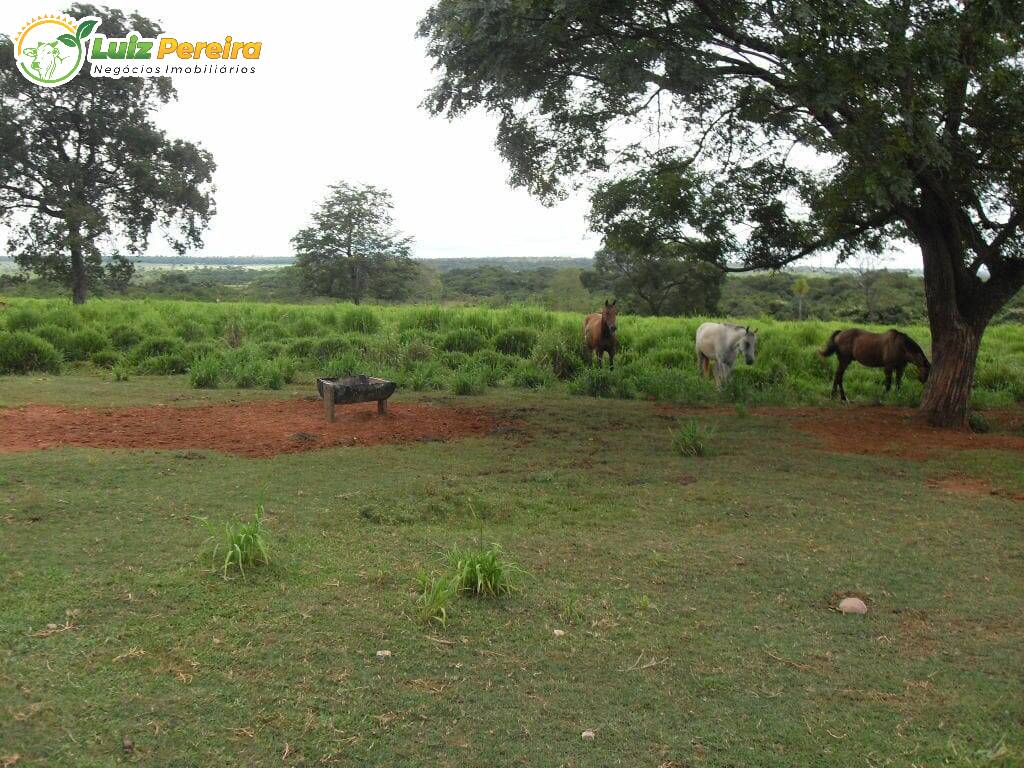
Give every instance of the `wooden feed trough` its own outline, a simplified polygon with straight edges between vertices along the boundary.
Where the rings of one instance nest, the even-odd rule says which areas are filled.
[[[339,378],[317,378],[317,387],[324,404],[327,419],[331,422],[335,421],[335,405],[376,401],[379,415],[387,412],[387,400],[394,392],[397,386],[395,382],[380,378],[358,374]]]

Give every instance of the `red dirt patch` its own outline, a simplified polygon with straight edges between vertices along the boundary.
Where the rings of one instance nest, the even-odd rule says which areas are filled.
[[[977,434],[970,431],[933,428],[922,422],[915,410],[891,406],[849,406],[841,408],[758,409],[754,412],[783,416],[798,430],[817,436],[828,450],[841,453],[880,454],[915,459],[925,459],[939,452],[986,448],[1013,451],[1024,451],[1024,437],[1004,434]],[[1000,414],[986,413],[988,417],[999,418]]]
[[[1024,502],[1024,493],[1021,493],[999,488],[984,480],[965,476],[952,476],[945,478],[937,478],[929,480],[925,483],[930,487],[950,494],[973,496],[997,496],[1019,502]]]
[[[44,405],[34,405],[0,410],[0,453],[22,452],[64,446],[168,450],[181,449],[206,449],[252,457],[267,457],[282,453],[309,451],[334,446],[390,444],[414,441],[440,441],[489,434],[495,426],[493,417],[482,411],[413,403],[393,404],[386,415],[377,415],[375,403],[338,407],[336,423],[327,423],[319,400],[303,399],[220,404],[198,407],[68,408]]]

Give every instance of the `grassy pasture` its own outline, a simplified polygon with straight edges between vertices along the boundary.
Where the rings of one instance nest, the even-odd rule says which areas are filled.
[[[113,378],[143,375],[188,374],[193,387],[208,391],[222,387],[275,390],[322,373],[372,372],[395,379],[405,389],[475,395],[497,386],[536,388],[623,399],[652,399],[679,403],[818,404],[828,398],[835,361],[815,354],[838,324],[744,319],[760,331],[757,364],[738,367],[726,392],[718,393],[711,383],[699,377],[693,351],[694,330],[705,318],[667,318],[619,317],[621,351],[615,372],[587,368],[581,347],[581,316],[526,307],[495,309],[424,306],[377,307],[345,305],[298,305],[207,303],[147,300],[93,300],[80,309],[60,300],[11,299],[0,312],[0,374],[33,371],[56,372],[86,365],[110,370]],[[1018,324],[991,327],[983,343],[974,395],[975,408],[1007,406],[1024,399],[1024,337]],[[853,366],[846,377],[849,396],[860,401],[876,401],[882,394],[882,373]],[[910,368],[903,391],[890,396],[891,403],[916,404],[922,391]],[[931,340],[925,327],[904,328],[928,350]]]
[[[684,456],[672,446],[677,420],[649,402],[609,401],[500,389],[464,401],[521,419],[522,431],[454,442],[334,449],[256,461],[212,453],[68,449],[0,456],[0,760],[19,754],[18,766],[197,765],[426,765],[711,766],[1020,765],[1024,755],[1019,672],[1024,661],[1024,550],[1019,501],[993,494],[953,495],[927,485],[955,468],[1011,492],[1024,491],[1018,455],[993,450],[946,453],[925,461],[827,453],[780,417],[697,411],[711,455]],[[516,593],[499,599],[456,598],[445,628],[420,620],[416,575],[444,568],[446,550],[495,542],[523,569]],[[118,383],[74,372],[66,376],[0,378],[4,402],[196,403],[184,377],[141,377]],[[213,564],[202,516],[216,524],[251,516],[262,501],[272,562],[226,582]],[[866,617],[843,617],[830,608],[849,592],[868,600]],[[238,390],[217,390],[211,397],[242,398]]]

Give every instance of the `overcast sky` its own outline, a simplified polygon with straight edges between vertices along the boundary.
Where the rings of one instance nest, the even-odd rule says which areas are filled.
[[[120,7],[160,20],[167,35],[189,40],[259,40],[264,44],[254,75],[175,76],[179,99],[160,113],[157,121],[173,135],[202,143],[216,158],[217,212],[204,238],[206,255],[292,255],[289,239],[304,224],[329,184],[341,180],[379,185],[393,192],[398,227],[415,237],[416,257],[591,256],[600,240],[586,228],[587,197],[581,193],[550,209],[543,206],[522,190],[508,187],[508,169],[494,148],[495,120],[481,113],[453,122],[430,117],[418,106],[434,79],[422,43],[413,34],[430,0],[272,4],[183,0],[138,0]],[[30,16],[60,10],[20,0],[0,5],[0,28],[14,35]],[[172,253],[162,241],[153,239],[149,251],[153,256]],[[809,263],[823,267],[832,260],[816,258]]]

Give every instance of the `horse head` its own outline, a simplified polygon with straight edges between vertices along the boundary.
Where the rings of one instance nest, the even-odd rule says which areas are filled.
[[[607,328],[609,333],[615,335],[617,328],[617,298],[610,303],[606,300],[601,313],[602,317],[602,321]]]
[[[739,345],[740,350],[744,354],[745,362],[749,365],[753,365],[756,359],[757,330],[751,330],[748,325],[743,330]]]

